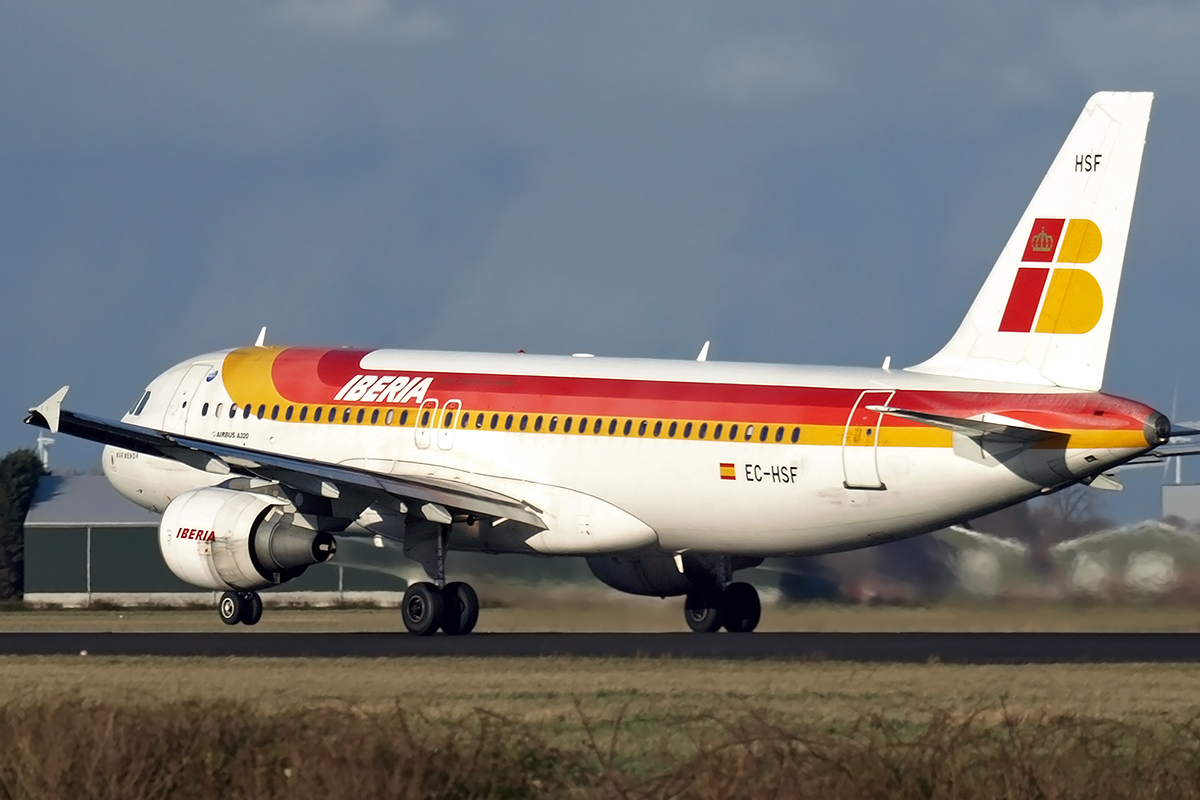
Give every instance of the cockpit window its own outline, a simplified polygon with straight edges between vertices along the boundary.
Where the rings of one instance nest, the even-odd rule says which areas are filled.
[[[144,409],[151,395],[151,391],[145,391],[144,393],[131,411],[132,416],[138,416]]]

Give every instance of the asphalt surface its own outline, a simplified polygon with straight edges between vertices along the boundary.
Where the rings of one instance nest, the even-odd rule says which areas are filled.
[[[0,655],[53,655],[58,654],[241,657],[533,657],[554,656],[812,660],[921,663],[996,664],[1186,662],[1200,661],[1200,633],[764,633],[742,634],[642,633],[497,633],[450,637],[442,635],[422,638],[400,633],[258,633],[240,629],[226,632],[0,632]]]

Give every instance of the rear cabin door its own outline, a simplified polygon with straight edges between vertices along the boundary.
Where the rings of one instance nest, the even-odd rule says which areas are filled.
[[[849,414],[844,431],[842,451],[845,487],[855,489],[887,489],[880,478],[877,459],[880,430],[884,415],[880,412],[867,409],[872,406],[886,406],[895,391],[863,391]]]

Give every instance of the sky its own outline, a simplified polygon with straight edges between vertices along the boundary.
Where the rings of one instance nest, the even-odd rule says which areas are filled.
[[[0,4],[0,299],[0,447],[33,446],[37,432],[21,424],[25,410],[70,383],[69,409],[113,417],[126,411],[153,375],[198,353],[251,343],[265,324],[269,343],[690,358],[710,339],[712,360],[850,365],[915,364],[937,351],[953,333],[1088,96],[1101,89],[1156,92],[1104,390],[1149,403],[1182,419],[1200,419],[1195,238],[1200,134],[1200,5],[1193,3],[911,3],[536,2],[419,4],[378,0],[214,0],[202,4],[108,0],[91,4],[19,2]],[[1118,520],[1157,515],[1160,470],[1125,473],[1128,489],[1107,504]],[[54,466],[87,469],[99,461],[98,446],[57,437]]]

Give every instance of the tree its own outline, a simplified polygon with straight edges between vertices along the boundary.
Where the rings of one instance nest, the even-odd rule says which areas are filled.
[[[31,449],[18,449],[7,454],[0,462],[0,600],[20,599],[23,595],[24,521],[39,480],[45,473],[42,463]]]

